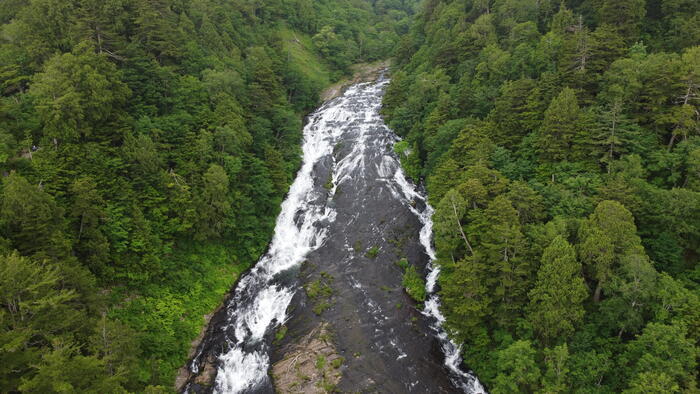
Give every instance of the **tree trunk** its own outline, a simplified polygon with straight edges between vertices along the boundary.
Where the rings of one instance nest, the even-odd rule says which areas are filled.
[[[79,230],[78,241],[80,241],[82,236],[82,234],[84,227],[84,223],[85,215],[84,212],[81,216],[80,228]]]
[[[670,152],[672,149],[675,142],[676,136],[675,131],[674,129],[674,133],[672,135],[668,145],[668,151]]]
[[[594,294],[594,302],[596,303],[600,302],[602,291],[602,281],[599,281],[596,287]]]
[[[473,250],[464,232],[459,218],[457,212],[456,207],[453,201],[451,201],[451,205],[452,205],[455,218],[457,225],[457,226],[464,241],[471,255],[475,255],[474,254]]]

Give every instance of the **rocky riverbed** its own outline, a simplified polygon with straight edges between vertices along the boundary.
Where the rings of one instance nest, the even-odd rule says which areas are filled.
[[[190,367],[191,374],[185,387],[190,392],[340,392],[425,393],[481,391],[478,381],[461,371],[445,367],[445,350],[452,351],[436,338],[436,317],[421,312],[421,307],[408,296],[402,286],[403,268],[396,264],[403,258],[427,276],[430,250],[423,233],[430,217],[423,195],[405,178],[392,148],[397,138],[384,124],[379,114],[382,95],[388,81],[381,76],[377,82],[356,84],[312,114],[305,130],[304,163],[283,206],[270,250],[252,271],[242,278],[227,305],[216,316]]]

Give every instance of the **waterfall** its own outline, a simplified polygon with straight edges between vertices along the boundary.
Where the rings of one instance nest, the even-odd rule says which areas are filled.
[[[445,382],[441,391],[484,392],[477,378],[461,369],[460,348],[450,341],[442,326],[445,318],[439,312],[439,300],[435,290],[439,269],[432,264],[435,258],[432,246],[432,209],[421,191],[406,179],[392,147],[399,139],[384,123],[379,113],[382,97],[389,80],[382,77],[377,82],[357,84],[349,88],[344,95],[326,103],[309,117],[303,133],[303,163],[281,208],[269,249],[252,270],[240,279],[228,303],[222,331],[224,340],[217,353],[218,367],[213,391],[219,393],[268,392],[273,389],[268,374],[270,367],[271,337],[276,328],[289,321],[288,310],[299,288],[297,274],[302,261],[324,252],[324,261],[336,267],[337,285],[347,293],[346,299],[361,319],[358,330],[366,329],[368,353],[365,357],[376,357],[377,365],[385,365],[389,361],[402,390],[426,392],[433,382],[428,380],[439,373]],[[428,265],[427,289],[429,297],[425,304],[423,323],[426,333],[432,330],[432,335],[418,335],[403,322],[391,317],[397,312],[384,293],[367,284],[373,280],[371,269],[395,269],[380,273],[400,285],[400,276],[391,263],[379,264],[385,257],[369,262],[364,252],[353,251],[350,238],[360,232],[381,246],[380,251],[388,256],[386,234],[378,228],[379,214],[396,212],[393,219],[410,220],[419,231],[414,249]],[[435,345],[435,337],[444,353],[443,360],[427,363],[418,360]],[[189,369],[196,374],[203,356],[201,349]],[[363,226],[361,232],[354,226]],[[357,279],[364,274],[370,277]]]

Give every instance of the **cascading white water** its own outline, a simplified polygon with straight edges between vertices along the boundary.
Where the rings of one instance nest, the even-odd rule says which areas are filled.
[[[324,220],[333,220],[334,212],[326,207],[309,203],[319,197],[314,189],[313,166],[324,157],[332,153],[334,136],[332,127],[327,127],[328,123],[344,115],[339,111],[329,110],[315,112],[304,131],[303,164],[284,202],[276,223],[275,232],[269,251],[248,275],[241,280],[235,291],[233,303],[238,307],[231,312],[234,316],[230,319],[235,326],[235,343],[230,343],[231,349],[221,357],[221,366],[217,375],[215,392],[236,393],[252,387],[267,377],[269,362],[266,346],[259,346],[249,350],[251,344],[260,343],[271,326],[282,324],[286,317],[286,310],[294,294],[293,290],[273,283],[275,275],[300,263],[306,254],[321,245],[325,236],[324,227],[314,225]]]
[[[327,241],[330,224],[334,222],[338,214],[329,201],[344,184],[360,184],[365,190],[377,182],[384,182],[394,198],[410,209],[421,221],[420,241],[430,259],[430,272],[427,282],[429,296],[423,313],[433,322],[431,326],[445,353],[445,364],[455,385],[467,393],[481,393],[485,392],[477,379],[458,368],[461,362],[459,347],[450,341],[442,326],[444,319],[439,310],[439,300],[434,288],[440,270],[432,265],[435,255],[431,244],[432,232],[432,208],[428,205],[425,197],[405,176],[396,157],[387,146],[399,140],[383,123],[379,114],[382,92],[389,80],[383,79],[376,83],[355,85],[348,90],[345,95],[328,103],[312,114],[304,130],[303,163],[277,218],[274,237],[268,251],[251,271],[240,280],[228,305],[227,324],[224,328],[227,351],[219,357],[219,367],[213,392],[222,393],[258,392],[266,381],[270,389],[267,373],[270,367],[269,346],[266,336],[288,319],[287,310],[296,291],[293,281],[281,279],[287,271],[300,265],[309,253],[319,249]],[[382,337],[396,352],[395,361],[407,362],[409,358],[389,329]],[[387,321],[381,308],[366,295],[368,311],[378,328]],[[349,153],[336,162],[334,151],[336,144],[343,141],[352,143]],[[318,168],[328,168],[334,186],[327,190],[323,185],[328,180],[319,178]],[[367,291],[361,284],[353,282],[353,288],[361,292]],[[423,211],[414,207],[417,200],[425,202]],[[412,388],[419,382],[411,381],[406,387]],[[197,362],[192,362],[192,370],[197,369]]]
[[[254,387],[266,378],[269,367],[268,346],[262,340],[270,329],[283,324],[286,318],[286,310],[293,297],[295,289],[275,283],[276,275],[299,265],[307,254],[321,246],[326,236],[326,228],[317,224],[335,220],[335,211],[325,204],[313,203],[322,198],[321,193],[314,185],[313,170],[315,165],[332,155],[333,149],[343,129],[335,126],[338,122],[369,115],[348,112],[346,100],[358,87],[350,88],[347,95],[334,100],[312,114],[309,122],[304,129],[303,154],[303,164],[283,204],[276,223],[275,232],[269,251],[238,284],[231,304],[236,306],[230,313],[229,320],[235,328],[235,339],[228,338],[230,350],[220,357],[221,364],[216,379],[215,392],[226,393],[237,393]],[[362,162],[364,145],[361,138],[350,156],[336,165],[333,175],[335,186]]]
[[[417,215],[423,226],[420,232],[420,242],[423,246],[430,260],[428,267],[429,272],[426,279],[426,292],[428,296],[424,304],[423,314],[434,321],[431,326],[440,342],[445,358],[444,363],[451,373],[451,378],[454,384],[466,393],[481,394],[487,392],[476,377],[460,369],[462,363],[461,348],[450,339],[443,326],[445,319],[440,310],[440,303],[436,288],[437,282],[440,272],[440,268],[434,264],[436,257],[432,242],[432,231],[433,225],[432,218],[434,210],[429,204],[426,197],[412,184],[406,178],[400,167],[395,173],[395,184],[399,187],[405,201],[412,212]],[[422,212],[415,208],[412,202],[416,200],[424,201],[425,207]]]

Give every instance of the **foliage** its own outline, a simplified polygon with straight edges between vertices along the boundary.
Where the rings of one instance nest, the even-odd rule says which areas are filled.
[[[372,247],[366,251],[365,255],[367,258],[374,259],[378,256],[380,250],[378,246],[374,246]]]
[[[697,389],[698,315],[694,310],[700,292],[698,257],[700,253],[700,191],[697,187],[700,138],[698,118],[700,33],[697,1],[465,1],[431,0],[424,2],[408,34],[402,39],[383,109],[386,121],[404,139],[395,147],[409,176],[425,180],[431,203],[435,206],[434,233],[443,312],[451,337],[463,346],[465,362],[493,392],[691,392]]]
[[[304,285],[304,288],[308,297],[309,297],[313,304],[313,308],[312,309],[316,315],[321,315],[328,309],[332,307],[332,298],[334,291],[332,287],[333,277],[323,271],[319,278]]]
[[[0,301],[0,392],[162,392],[172,385],[175,372],[185,361],[191,341],[199,335],[204,316],[215,309],[238,276],[263,253],[271,235],[280,204],[297,169],[303,116],[319,103],[319,91],[344,74],[350,64],[389,57],[407,26],[415,1],[224,1],[64,0],[8,1],[0,3],[0,237],[1,270]]]
[[[420,302],[424,302],[426,298],[426,285],[424,280],[422,276],[416,270],[415,266],[411,265],[406,268],[404,275],[402,283],[407,292],[415,301]]]

